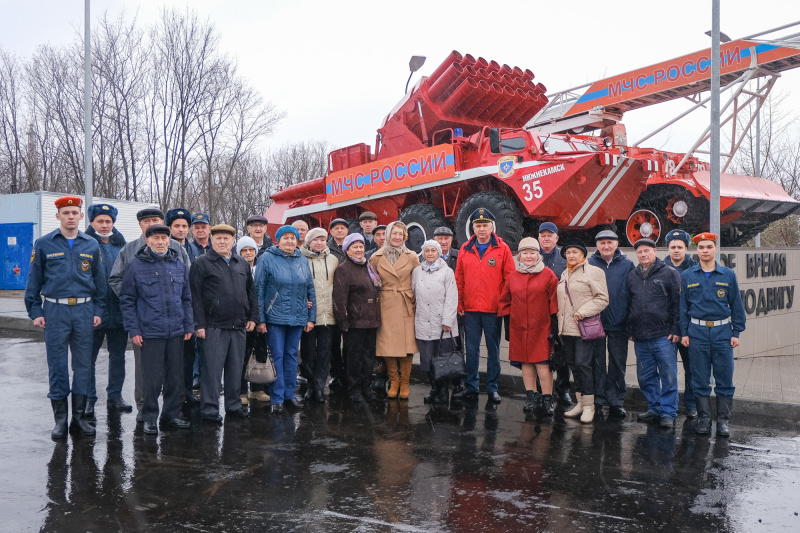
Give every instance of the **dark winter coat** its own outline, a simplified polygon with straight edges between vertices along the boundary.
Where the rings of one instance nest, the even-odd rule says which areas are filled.
[[[121,249],[113,266],[111,274],[108,280],[108,284],[109,288],[119,295],[124,274],[127,267],[134,258],[138,252],[147,247],[145,236],[142,235],[134,241],[129,242]],[[191,263],[188,254],[178,241],[171,238],[169,248],[174,250],[183,263],[188,267]]]
[[[120,293],[120,304],[125,328],[131,338],[140,335],[144,338],[163,339],[175,337],[194,332],[192,305],[192,297],[189,284],[189,270],[179,257],[176,251],[170,248],[163,258],[152,253],[148,246],[138,252],[125,270]]]
[[[190,277],[196,328],[215,328],[222,329],[245,328],[247,321],[258,322],[258,310],[254,280],[250,266],[242,257],[232,252],[229,263],[212,248],[206,254],[199,257],[191,267]]]
[[[105,270],[107,278],[110,277],[114,264],[121,250],[126,244],[124,236],[114,227],[108,243],[104,243],[93,227],[87,229],[86,234],[96,239],[99,245],[103,259],[103,266]],[[100,328],[119,328],[123,326],[123,320],[118,295],[112,290],[108,290],[106,296],[106,308],[107,316],[103,318]]]
[[[337,325],[343,331],[347,331],[351,328],[377,328],[381,326],[380,291],[374,285],[368,272],[366,262],[362,265],[354,262],[348,257],[336,270],[334,278],[333,299],[333,310]]]
[[[668,267],[661,259],[657,258],[647,278],[643,278],[643,272],[640,267],[636,267],[628,274],[626,282],[627,304],[629,310],[627,326],[628,335],[636,341],[648,340],[673,335],[680,335],[679,318],[681,279],[678,270]]]
[[[601,314],[602,323],[605,330],[615,332],[625,332],[628,315],[628,308],[625,295],[627,275],[635,268],[634,264],[617,249],[610,263],[605,261],[598,250],[588,258],[589,264],[601,269],[605,273],[609,300],[609,304]]]
[[[541,249],[540,254],[545,265],[547,267],[554,273],[557,279],[560,279],[563,272],[567,267],[567,263],[565,258],[561,256],[561,249],[557,245],[548,254]]]
[[[259,309],[258,317],[261,323],[291,326],[305,326],[309,322],[316,322],[316,296],[313,277],[307,260],[297,247],[291,255],[283,251],[274,244],[257,262],[256,273],[256,291]],[[308,308],[307,301],[312,301],[312,307]]]
[[[341,245],[337,244],[334,239],[333,236],[329,236],[327,243],[327,245],[330,251],[338,260],[340,265],[344,262],[346,255],[342,249]]]

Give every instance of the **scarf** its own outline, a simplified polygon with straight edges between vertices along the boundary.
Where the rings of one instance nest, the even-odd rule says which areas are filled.
[[[420,266],[421,266],[423,270],[427,272],[431,272],[437,270],[440,265],[444,262],[440,256],[434,263],[430,264],[426,261],[423,261]]]
[[[404,244],[399,247],[394,247],[390,245],[387,238],[387,240],[383,247],[384,255],[391,265],[394,265],[401,255],[407,251],[407,249]]]
[[[542,259],[541,255],[539,255],[537,261],[533,265],[527,266],[523,264],[519,261],[518,256],[514,258],[514,261],[517,272],[524,274],[533,274],[542,272],[545,266]]]
[[[580,266],[585,263],[586,259],[585,258],[573,266],[567,265],[568,272],[570,273],[576,268]]]
[[[359,260],[351,256],[348,256],[349,259],[355,263],[363,266],[366,262],[366,267],[371,280],[373,284],[376,288],[380,288],[382,285],[379,275],[370,262],[367,261],[366,257],[362,256]]]
[[[649,267],[645,268],[643,268],[641,264],[637,265],[637,270],[638,268],[640,272],[644,280],[645,280],[651,275],[653,271],[653,267],[655,266],[655,260]]]

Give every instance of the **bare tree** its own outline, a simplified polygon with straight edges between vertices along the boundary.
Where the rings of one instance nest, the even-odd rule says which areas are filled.
[[[731,172],[739,174],[761,176],[781,185],[788,194],[800,200],[800,123],[796,114],[787,108],[785,95],[777,94],[769,97],[761,109],[760,168],[756,165],[756,146],[759,141],[756,137],[755,127],[750,130],[731,164]],[[770,225],[762,234],[762,244],[769,246],[795,246],[800,244],[800,229],[797,216],[789,216]],[[748,113],[740,113],[738,127],[744,127],[749,118]],[[754,104],[750,111],[755,112]]]
[[[8,175],[10,182],[7,189],[4,179],[1,183],[3,192],[19,193],[24,166],[24,126],[21,122],[23,113],[23,104],[20,86],[22,74],[22,68],[17,57],[0,49],[0,136],[0,175]]]

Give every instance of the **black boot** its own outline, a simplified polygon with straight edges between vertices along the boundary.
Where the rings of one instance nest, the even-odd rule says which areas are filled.
[[[539,392],[531,390],[526,390],[526,401],[523,407],[523,411],[527,413],[533,412],[538,402],[537,396]]]
[[[716,396],[717,420],[717,426],[716,435],[724,437],[729,437],[730,433],[728,425],[730,417],[730,414],[733,397],[724,397]]]
[[[437,384],[434,380],[433,372],[428,372],[430,383],[431,388],[429,392],[423,399],[424,403],[428,404],[429,403],[436,403],[436,399],[438,390],[437,388]]]
[[[449,403],[449,380],[442,380],[435,383],[435,387],[436,393],[433,403],[437,404],[441,404],[445,405]]]
[[[465,389],[465,387],[463,379],[453,380],[452,392],[453,394],[457,394],[463,392]]]
[[[85,436],[94,436],[96,432],[95,428],[84,418],[85,408],[86,410],[87,395],[82,395],[72,394],[72,420],[70,424],[70,429],[74,432],[80,431],[81,434]]]
[[[96,402],[87,400],[86,407],[84,411],[84,419],[89,422],[92,426],[96,426],[97,422],[94,406]]]
[[[699,435],[709,435],[711,431],[711,414],[710,397],[707,396],[703,397],[697,396],[696,400],[698,415],[697,427],[696,432]]]
[[[553,398],[551,394],[542,395],[542,411],[545,416],[553,416],[554,412],[553,402]]]
[[[55,423],[55,425],[51,433],[51,437],[53,440],[57,440],[66,438],[68,430],[68,426],[67,422],[68,418],[68,402],[67,398],[59,400],[51,400]]]

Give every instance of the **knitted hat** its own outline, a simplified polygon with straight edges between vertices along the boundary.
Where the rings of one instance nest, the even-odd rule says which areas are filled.
[[[247,236],[242,236],[237,242],[236,246],[236,250],[237,254],[241,255],[241,251],[245,248],[252,248],[258,252],[258,246],[255,241],[251,237]]]
[[[423,243],[423,244],[421,248],[421,252],[424,254],[426,248],[433,246],[441,257],[442,253],[441,247],[437,241],[433,240],[428,240]]]
[[[525,249],[533,249],[540,252],[540,247],[538,242],[535,238],[529,237],[525,237],[527,238],[522,239],[518,245],[518,251],[522,252],[521,251]]]
[[[347,236],[344,240],[342,246],[342,250],[346,253],[349,246],[355,242],[359,242],[364,243],[365,241],[364,237],[359,233],[352,233]]]
[[[317,227],[318,228],[313,228],[308,231],[305,238],[305,242],[308,243],[319,237],[324,237],[327,239],[328,235],[327,231],[323,228]]]
[[[275,235],[276,241],[280,241],[282,236],[287,233],[293,233],[298,241],[299,239],[299,231],[294,226],[288,225],[284,225],[277,230]]]

